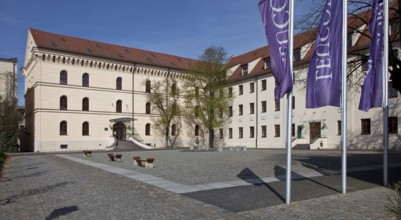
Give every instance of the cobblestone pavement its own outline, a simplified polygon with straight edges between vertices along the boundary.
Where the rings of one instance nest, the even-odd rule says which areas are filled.
[[[268,177],[269,175],[279,177],[282,172],[283,153],[278,151],[218,152],[201,152],[155,151],[153,152],[118,152],[123,154],[123,162],[109,162],[105,152],[93,153],[93,157],[87,158],[80,154],[67,154],[76,158],[113,167],[120,170],[121,175],[73,161],[51,154],[16,154],[9,158],[0,178],[0,219],[391,219],[384,207],[387,202],[387,195],[392,195],[394,191],[379,186],[381,179],[381,170],[373,167],[380,166],[381,157],[379,153],[370,152],[352,152],[349,157],[349,167],[363,167],[370,166],[372,170],[350,173],[347,178],[348,194],[340,194],[341,179],[339,175],[322,176],[339,170],[338,159],[340,152],[332,152],[294,151],[294,172],[318,171],[323,175],[314,177],[293,181],[293,202],[289,205],[283,204],[285,181],[265,183],[180,194],[173,193],[125,176],[124,171],[148,174],[189,185],[231,181],[239,178],[245,180],[249,177]],[[145,157],[156,156],[156,168],[148,169],[132,166],[132,155]],[[400,163],[400,152],[394,152],[389,155],[390,164]],[[398,178],[401,171],[399,167],[395,167],[390,170],[392,181]],[[253,161],[248,159],[257,155]],[[276,166],[265,167],[272,164]]]

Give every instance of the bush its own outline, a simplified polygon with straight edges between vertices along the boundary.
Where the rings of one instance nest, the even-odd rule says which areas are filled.
[[[386,205],[387,210],[398,219],[401,220],[401,181],[398,181],[395,185],[395,195],[391,197],[389,195],[388,197],[389,203],[390,204]]]

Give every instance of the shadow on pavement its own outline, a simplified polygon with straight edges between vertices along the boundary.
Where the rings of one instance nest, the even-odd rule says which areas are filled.
[[[68,214],[79,210],[77,206],[73,205],[75,206],[71,206],[55,209],[50,213],[51,214],[44,219],[48,220],[55,219]]]

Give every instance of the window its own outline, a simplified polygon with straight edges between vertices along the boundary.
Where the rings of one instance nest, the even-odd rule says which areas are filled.
[[[388,133],[391,134],[398,134],[398,117],[389,117],[388,120]]]
[[[250,103],[250,114],[254,114],[254,103]]]
[[[67,97],[65,96],[61,96],[60,99],[60,110],[67,110]]]
[[[273,137],[280,137],[280,125],[274,125],[275,129],[275,136]]]
[[[239,105],[239,115],[243,115],[243,105]]]
[[[239,85],[239,95],[242,95],[243,93],[243,85]]]
[[[147,80],[146,83],[146,88],[145,89],[146,93],[150,93],[151,91],[151,81]]]
[[[223,129],[219,129],[219,132],[220,136],[219,134],[220,139],[223,139],[224,135],[224,133]]]
[[[89,87],[89,74],[88,73],[84,73],[82,76],[82,86],[85,87]]]
[[[242,69],[241,75],[243,76],[248,74],[248,64],[243,64],[245,65],[241,65],[241,71]]]
[[[254,82],[250,83],[250,93],[254,93],[254,83],[252,83]]]
[[[293,54],[294,58],[294,62],[297,61],[301,60],[301,50],[299,49],[295,50],[294,50]]]
[[[229,92],[228,90],[229,96],[230,97],[234,96],[233,95],[233,88],[231,87],[229,87]]]
[[[199,136],[199,125],[195,125],[195,136]]]
[[[243,128],[241,127],[239,127],[239,138],[243,138]]]
[[[145,126],[145,136],[150,136],[151,134],[151,124],[149,123],[148,122]]]
[[[60,149],[67,149],[68,147],[69,146],[65,144],[61,144],[63,145],[60,145]]]
[[[267,89],[267,81],[266,80],[262,80],[261,83],[261,90],[264,91]]]
[[[270,58],[266,58],[265,60],[264,58],[264,69],[266,70],[271,68]]]
[[[370,133],[370,128],[371,124],[370,123],[370,119],[361,119],[361,134],[364,135],[369,135]]]
[[[254,138],[254,128],[252,125],[250,128],[250,138]]]
[[[195,116],[198,117],[200,116],[200,106],[195,106]]]
[[[267,137],[267,133],[266,126],[261,126],[261,131],[262,129],[261,136],[262,138],[266,138]]]
[[[68,78],[67,71],[63,70],[60,72],[60,85],[67,85],[68,83]]]
[[[219,90],[219,95],[221,98],[224,97],[224,90],[222,89]]]
[[[119,76],[116,80],[116,90],[122,90],[122,78],[120,77]]]
[[[84,122],[82,125],[82,135],[84,136],[88,136],[89,134],[89,123],[88,122]]]
[[[267,108],[266,101],[262,101],[261,104],[261,112],[264,113],[266,112]]]
[[[177,127],[176,129],[176,124],[174,124],[172,125],[171,134],[173,136],[175,136],[177,131],[176,132]]]
[[[399,22],[392,22],[390,26],[391,35],[394,36],[399,33]]]
[[[341,121],[337,121],[337,135],[341,135]]]
[[[292,96],[292,109],[295,109],[295,96]]]
[[[229,139],[232,139],[232,128],[229,128]]]
[[[219,108],[219,118],[223,118],[224,114],[223,110],[220,106]]]
[[[280,100],[276,100],[275,103],[275,111],[280,111]]]
[[[82,111],[89,111],[89,100],[86,96],[84,99],[83,97],[82,104]]]
[[[176,95],[177,93],[177,87],[176,83],[173,83],[171,89],[171,93],[172,95]]]
[[[351,33],[350,32],[347,36],[347,47],[352,47],[353,45],[353,34]]]
[[[61,123],[60,121],[60,135],[67,135],[67,122],[66,121],[62,121]]]
[[[388,98],[394,98],[398,97],[398,92],[397,90],[393,88],[392,83],[393,82],[389,82],[388,85]]]
[[[146,105],[145,113],[147,114],[151,114],[151,103],[149,102],[147,102]]]
[[[295,137],[295,124],[292,124],[291,131],[292,138],[293,137]]]
[[[233,115],[233,110],[232,106],[229,106],[229,117],[232,117]]]
[[[122,111],[122,101],[120,100],[119,99],[116,103],[116,111],[117,113],[121,113]]]
[[[195,97],[199,97],[199,87],[195,87]]]

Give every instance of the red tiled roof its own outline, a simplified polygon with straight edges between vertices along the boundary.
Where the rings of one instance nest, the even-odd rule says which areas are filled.
[[[33,38],[38,48],[48,49],[53,50],[77,54],[101,58],[114,60],[133,63],[137,63],[181,70],[189,69],[197,61],[192,59],[154,52],[105,43],[94,41],[68,36],[46,32],[30,28]]]

